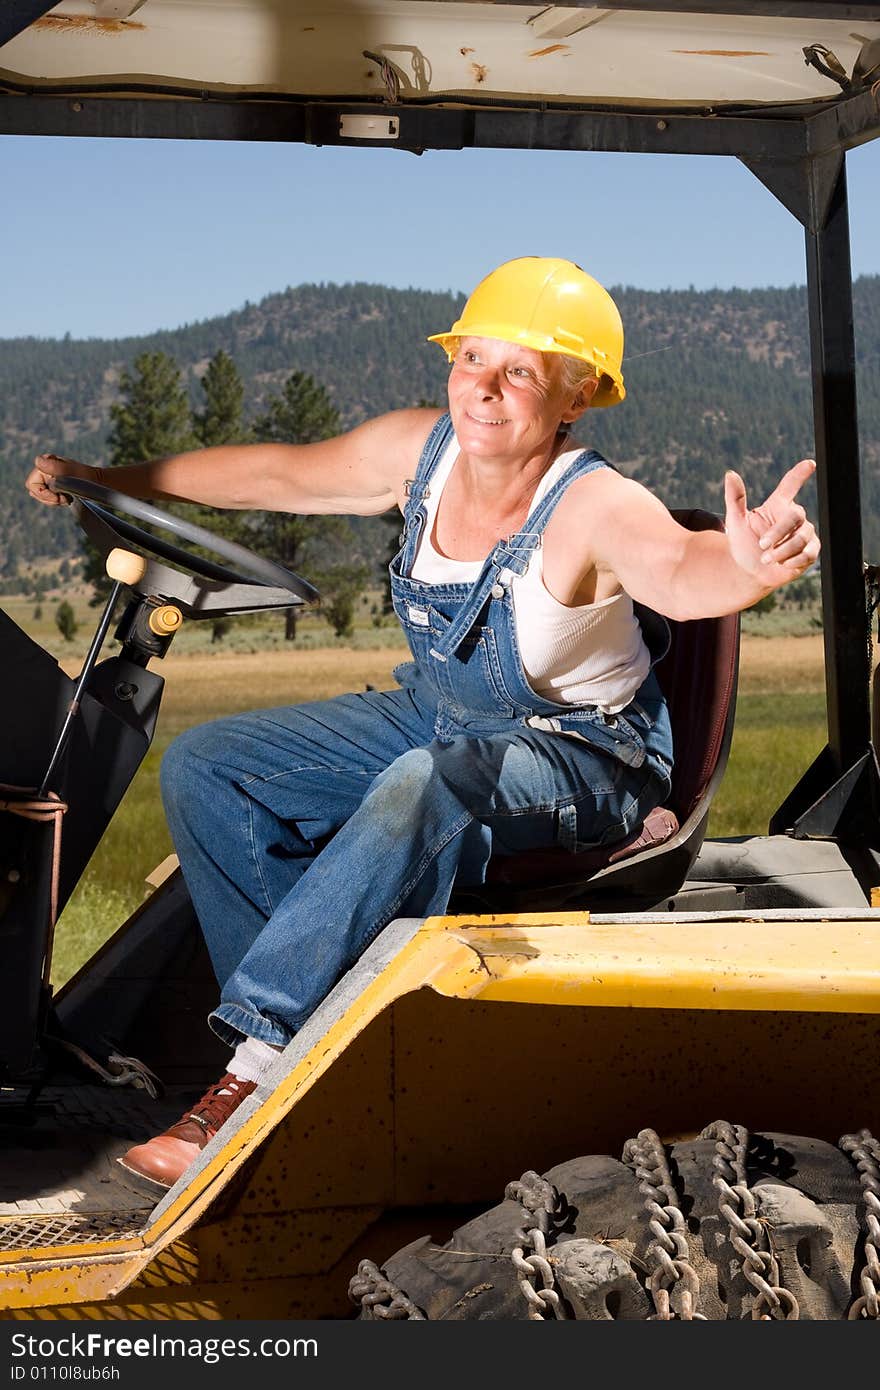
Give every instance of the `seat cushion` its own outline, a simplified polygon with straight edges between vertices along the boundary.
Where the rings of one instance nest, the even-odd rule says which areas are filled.
[[[678,819],[672,811],[664,807],[658,807],[650,812],[643,824],[626,839],[612,844],[571,853],[562,849],[534,850],[517,855],[495,857],[488,864],[486,883],[518,885],[576,881],[589,878],[606,866],[657,846],[670,839],[679,829]]]

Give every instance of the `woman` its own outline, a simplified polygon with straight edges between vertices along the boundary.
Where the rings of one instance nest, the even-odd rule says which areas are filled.
[[[435,336],[451,360],[448,413],[420,409],[392,412],[325,443],[212,448],[113,470],[112,485],[129,495],[301,513],[375,514],[397,505],[405,519],[400,552],[390,567],[394,607],[409,640],[414,661],[395,672],[402,688],[240,716],[193,729],[173,743],[163,763],[163,795],[174,842],[223,993],[210,1025],[235,1049],[228,1072],[175,1127],[124,1156],[123,1165],[162,1188],[176,1181],[338,979],[391,919],[443,913],[454,883],[481,883],[489,856],[560,844],[571,849],[625,838],[667,794],[673,753],[665,705],[651,668],[661,648],[650,650],[632,601],[679,620],[742,610],[814,564],[820,544],[795,495],[816,466],[808,459],[793,466],[761,508],[749,512],[739,475],[725,477],[726,533],[685,531],[643,486],[616,473],[597,453],[573,447],[567,430],[586,410],[622,401],[623,332],[616,306],[603,288],[570,261],[530,257],[502,264],[479,284],[450,333]],[[58,503],[50,478],[87,468],[44,454],[27,480],[40,501]]]

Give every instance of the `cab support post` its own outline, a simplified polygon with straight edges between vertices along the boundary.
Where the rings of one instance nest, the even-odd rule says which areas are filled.
[[[845,156],[841,147],[796,160],[744,159],[748,167],[801,222],[805,232],[819,531],[823,546],[821,560],[828,743],[770,820],[770,834],[788,832],[799,838],[836,838],[849,844],[880,848],[880,779],[871,740],[870,683],[870,620],[863,559],[850,248]]]
[[[870,747],[870,627],[864,575],[849,226],[845,161],[841,161],[824,224],[805,229],[809,319],[810,323],[819,527],[823,545],[821,564],[823,596],[828,735],[828,750],[838,776],[854,765]],[[815,177],[812,161],[807,177]]]

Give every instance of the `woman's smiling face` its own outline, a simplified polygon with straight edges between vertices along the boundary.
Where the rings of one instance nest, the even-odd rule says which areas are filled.
[[[465,454],[486,457],[508,456],[525,461],[550,448],[561,424],[572,423],[587,406],[580,396],[590,397],[589,382],[586,391],[575,393],[564,383],[561,365],[555,354],[545,354],[530,348],[491,338],[463,337],[448,377],[449,408],[458,441]]]

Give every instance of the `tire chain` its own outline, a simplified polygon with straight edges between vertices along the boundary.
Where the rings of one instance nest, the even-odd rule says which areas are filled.
[[[663,1144],[655,1130],[645,1129],[624,1145],[622,1160],[635,1171],[653,1237],[646,1254],[653,1267],[647,1282],[656,1311],[648,1320],[707,1320],[697,1309],[700,1279],[690,1260],[686,1228]],[[766,1223],[761,1217],[747,1178],[748,1129],[718,1120],[701,1131],[700,1138],[715,1140],[712,1183],[719,1195],[719,1210],[730,1230],[730,1243],[740,1258],[743,1275],[758,1294],[751,1313],[752,1320],[798,1320],[800,1307],[794,1293],[781,1285],[779,1267]],[[547,1255],[547,1236],[569,1207],[564,1195],[536,1172],[528,1169],[518,1181],[507,1184],[504,1197],[520,1203],[522,1220],[511,1255],[521,1292],[529,1304],[529,1320],[566,1319],[569,1315],[556,1288],[552,1265]],[[867,1128],[841,1137],[839,1147],[851,1157],[859,1171],[865,1206],[865,1267],[860,1276],[862,1295],[851,1304],[848,1319],[880,1319],[880,1143]],[[425,1320],[425,1313],[371,1261],[363,1259],[349,1285],[349,1296],[368,1318]]]
[[[880,1315],[880,1142],[865,1128],[856,1133],[844,1135],[839,1141],[839,1147],[850,1156],[858,1168],[865,1207],[864,1267],[860,1275],[861,1296],[854,1301],[848,1313],[848,1319],[878,1319]]]
[[[639,1190],[647,1197],[644,1206],[654,1238],[647,1250],[647,1260],[655,1266],[648,1277],[648,1286],[656,1311],[648,1320],[706,1320],[705,1315],[696,1310],[699,1291],[699,1277],[691,1263],[684,1218],[681,1212],[663,1144],[654,1129],[642,1129],[636,1138],[627,1141],[623,1150],[623,1162],[633,1168],[639,1181]]]
[[[348,1291],[351,1301],[360,1307],[366,1317],[384,1320],[426,1320],[425,1315],[406,1294],[387,1278],[374,1262],[365,1259],[360,1261],[357,1273],[350,1281]]]
[[[553,1269],[547,1255],[546,1239],[552,1222],[563,1216],[568,1204],[555,1187],[533,1170],[527,1170],[519,1180],[506,1184],[505,1198],[519,1202],[522,1215],[522,1223],[515,1233],[517,1244],[510,1252],[521,1292],[528,1302],[528,1316],[529,1320],[567,1319],[568,1313],[555,1285]]]
[[[719,1211],[729,1227],[729,1241],[740,1260],[742,1273],[757,1294],[751,1314],[753,1320],[798,1320],[800,1310],[795,1294],[782,1286],[779,1268],[766,1222],[760,1218],[755,1197],[748,1186],[746,1161],[749,1143],[749,1132],[745,1127],[718,1120],[705,1128],[699,1137],[715,1141],[713,1185],[719,1195]]]

